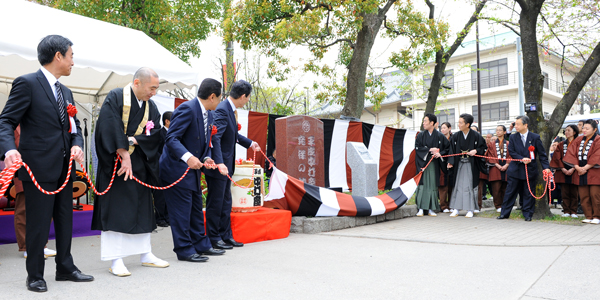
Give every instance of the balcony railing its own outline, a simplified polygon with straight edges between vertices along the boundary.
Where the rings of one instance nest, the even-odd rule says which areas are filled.
[[[546,78],[544,82],[544,89],[548,89],[549,90],[560,94],[564,94],[566,91],[568,87],[568,85],[561,82],[558,82],[554,80]]]
[[[518,72],[510,72],[508,73],[491,76],[481,77],[481,90],[485,89],[518,84]],[[477,81],[475,78],[470,80],[458,81],[448,84],[442,85],[442,89],[440,92],[440,96],[446,96],[446,95],[470,93],[477,90]],[[565,92],[568,86],[565,84],[546,78],[544,84],[544,88],[557,93],[562,94]],[[427,98],[428,91],[426,87],[424,97]]]

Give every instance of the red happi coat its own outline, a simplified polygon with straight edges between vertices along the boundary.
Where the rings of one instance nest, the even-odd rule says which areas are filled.
[[[593,141],[593,143],[588,153],[588,158],[587,163],[595,166],[590,169],[583,175],[579,175],[579,180],[578,185],[582,186],[589,185],[600,185],[600,136],[596,135]],[[564,163],[570,166],[574,166],[576,165],[583,166],[579,159],[579,147],[581,142],[586,136],[581,136],[575,139],[568,147],[567,154],[563,159],[563,163]],[[583,146],[587,145],[587,143]]]
[[[498,181],[502,181],[507,182],[507,171],[502,172],[494,165],[497,163],[501,165],[507,165],[511,162],[497,159],[498,155],[496,148],[496,141],[488,143],[487,149],[486,156],[491,158],[486,159],[487,163],[489,167],[489,182]],[[498,145],[503,152],[505,143],[507,147],[506,152],[506,159],[511,159],[512,158],[508,152],[508,147],[509,141],[505,139],[502,140],[502,145]]]
[[[579,176],[577,171],[574,171],[572,175],[568,176],[562,172],[562,167],[568,170],[572,168],[572,166],[567,165],[563,163],[563,159],[565,158],[564,145],[567,141],[563,141],[558,144],[556,149],[552,155],[552,158],[550,162],[550,166],[554,171],[555,169],[554,176],[555,183],[563,183],[579,185]],[[567,146],[571,146],[572,142]]]

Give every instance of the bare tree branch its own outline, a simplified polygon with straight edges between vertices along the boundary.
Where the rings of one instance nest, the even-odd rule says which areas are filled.
[[[312,43],[307,40],[304,41],[310,46],[312,46],[320,48],[327,48],[341,42],[345,42],[349,44],[351,48],[354,48],[355,44],[349,39],[346,38],[342,39],[338,39],[328,44],[324,45],[317,43]]]
[[[477,5],[475,11],[471,17],[465,25],[463,29],[454,42],[448,51],[444,53],[443,58],[446,62],[449,59],[462,43],[466,37],[469,31],[471,26],[478,20],[479,16],[487,1],[488,0],[481,0]],[[428,2],[430,0],[425,0]]]
[[[519,5],[522,9],[522,10],[527,9],[529,9],[528,0],[515,0]]]
[[[388,0],[384,6],[383,8],[379,9],[379,16],[381,16],[387,14],[387,13],[391,7],[397,0]]]

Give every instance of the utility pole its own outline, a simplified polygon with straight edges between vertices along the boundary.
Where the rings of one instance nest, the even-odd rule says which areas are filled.
[[[477,96],[478,122],[478,126],[481,134],[482,132],[483,134],[482,116],[481,105],[481,86],[480,67],[480,63],[479,42],[479,36],[478,19],[476,22],[476,56],[477,78]]]

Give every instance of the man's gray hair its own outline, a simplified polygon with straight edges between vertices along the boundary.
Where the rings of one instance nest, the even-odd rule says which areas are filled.
[[[153,70],[150,68],[146,67],[142,67],[136,71],[134,75],[133,80],[138,79],[142,82],[147,82],[150,78],[151,77],[157,78],[159,77],[157,73]]]
[[[519,116],[515,119],[517,120],[521,120],[524,125],[529,124],[530,120],[528,116],[524,115],[520,116]]]

